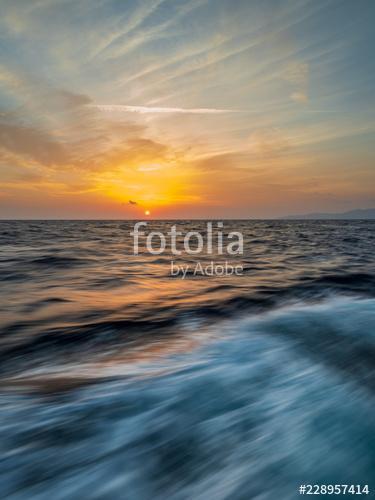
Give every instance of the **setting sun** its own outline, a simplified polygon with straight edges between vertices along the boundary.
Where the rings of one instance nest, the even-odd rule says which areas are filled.
[[[144,212],[146,216],[149,216],[150,215],[150,211],[148,210],[147,210]]]

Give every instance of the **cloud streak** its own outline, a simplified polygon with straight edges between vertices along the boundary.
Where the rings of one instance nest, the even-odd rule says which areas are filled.
[[[106,112],[129,112],[143,114],[157,114],[162,113],[185,114],[210,114],[233,113],[240,112],[237,110],[226,109],[206,108],[190,108],[168,107],[160,107],[138,106],[128,105],[106,104],[97,104],[92,106],[101,111]]]

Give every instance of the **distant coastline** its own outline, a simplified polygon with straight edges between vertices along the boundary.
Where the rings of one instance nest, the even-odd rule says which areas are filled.
[[[367,209],[358,209],[344,212],[336,213],[315,213],[303,214],[291,215],[280,217],[280,219],[287,220],[362,220],[366,220],[375,219],[375,208],[371,208]]]

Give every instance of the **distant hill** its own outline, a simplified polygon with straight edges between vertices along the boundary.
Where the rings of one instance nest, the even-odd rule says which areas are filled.
[[[371,208],[369,209],[358,209],[350,211],[339,213],[315,213],[296,215],[291,215],[283,217],[280,219],[294,220],[298,219],[309,220],[320,219],[327,220],[331,219],[332,220],[340,219],[338,220],[371,219],[375,219],[375,208]]]

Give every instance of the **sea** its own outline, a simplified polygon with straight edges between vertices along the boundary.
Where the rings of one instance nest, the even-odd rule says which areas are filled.
[[[244,240],[243,254],[220,254],[214,244],[213,253],[173,254],[170,248],[159,254],[149,253],[143,243],[135,255],[132,233],[135,221],[0,221],[0,498],[18,500],[100,499],[151,500],[259,500],[300,498],[299,485],[369,485],[369,499],[375,492],[375,221],[339,221],[223,220],[223,233],[242,232]],[[149,221],[141,230],[167,233],[174,224],[180,232],[197,231],[207,237],[207,221]],[[191,272],[196,263],[221,265],[225,262],[242,266],[242,273],[223,275]],[[190,268],[185,277],[171,274],[171,262]]]

